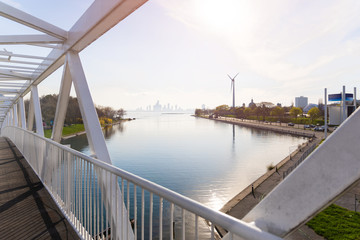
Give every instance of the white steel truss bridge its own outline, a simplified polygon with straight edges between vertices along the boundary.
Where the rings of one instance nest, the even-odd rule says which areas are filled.
[[[172,191],[113,166],[110,158],[79,55],[79,53],[106,32],[144,4],[147,0],[95,0],[92,4],[69,30],[62,29],[38,18],[4,3],[0,1],[0,13],[1,17],[36,30],[39,34],[25,35],[0,35],[0,45],[28,45],[52,49],[47,56],[36,56],[4,49],[0,51],[0,117],[1,135],[10,138],[30,164],[79,236],[84,239],[92,239],[104,232],[113,239],[174,239],[174,216],[179,215],[181,234],[177,235],[177,239],[189,236],[196,239],[203,238],[198,227],[205,219],[209,226],[209,235],[205,238],[216,239],[215,226],[220,226],[229,232],[223,239],[282,239],[332,202],[351,186],[358,182],[360,175],[360,153],[354,145],[360,142],[360,112],[357,111],[276,188],[241,220],[208,208],[199,203]],[[72,84],[76,92],[89,144],[93,155],[87,156],[60,144],[61,135]],[[51,139],[44,138],[44,133],[38,91],[38,84],[63,65],[63,72]],[[24,97],[30,93],[30,104],[26,119],[24,104]],[[130,223],[130,211],[133,212],[134,219]],[[154,213],[154,205],[158,205],[158,213]],[[137,192],[141,192],[141,199],[137,199]],[[105,229],[112,229],[110,233]]]

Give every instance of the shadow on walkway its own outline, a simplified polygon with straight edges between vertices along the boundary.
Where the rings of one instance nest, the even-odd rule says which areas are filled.
[[[5,138],[0,138],[0,239],[79,239],[76,233],[57,207],[53,200],[41,182],[27,162],[11,141]]]

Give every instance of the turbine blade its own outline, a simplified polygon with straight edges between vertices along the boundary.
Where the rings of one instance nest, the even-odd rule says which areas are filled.
[[[233,80],[229,75],[228,73],[227,76],[232,80]]]
[[[239,73],[237,73],[234,77],[233,79],[235,79]]]

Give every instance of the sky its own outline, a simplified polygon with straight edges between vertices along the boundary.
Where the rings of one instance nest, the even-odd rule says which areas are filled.
[[[253,97],[254,102],[268,101],[290,106],[298,96],[307,96],[310,103],[318,103],[319,99],[323,99],[325,86],[329,93],[340,93],[344,84],[349,92],[353,92],[356,86],[359,90],[360,66],[360,1],[356,0],[291,0],[253,1],[233,0],[150,0],[145,4],[81,52],[80,56],[94,102],[98,105],[108,106],[130,110],[155,104],[158,99],[163,104],[179,105],[183,108],[200,108],[203,104],[210,109],[223,104],[232,105],[231,82],[227,75],[233,76],[239,73],[235,81],[236,105],[248,104]],[[68,31],[76,21],[92,2],[87,0],[68,1],[24,0],[4,0],[2,1]],[[63,69],[60,68],[38,86],[40,95],[58,93]],[[0,17],[0,34],[31,34],[35,31],[11,22]],[[51,50],[35,47],[26,51],[45,54]],[[18,46],[10,45],[1,47],[16,53]]]

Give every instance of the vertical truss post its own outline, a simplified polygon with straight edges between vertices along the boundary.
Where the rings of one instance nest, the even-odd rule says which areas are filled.
[[[34,112],[35,116],[36,132],[38,135],[43,136],[44,136],[44,133],[42,119],[41,108],[39,99],[37,86],[32,86],[31,90],[32,94],[32,99]]]
[[[14,112],[13,114],[13,108],[11,108],[9,112],[10,114],[9,113],[10,117],[10,124],[9,125],[13,126],[14,124],[14,120],[13,116]]]
[[[20,114],[19,112],[20,117],[21,127],[24,129],[26,129],[26,124],[25,113],[24,102],[23,97],[20,97],[19,100],[19,108]]]
[[[63,127],[66,115],[70,93],[72,81],[68,65],[68,64],[67,56],[64,65],[62,78],[61,83],[60,90],[57,103],[56,111],[54,121],[53,129],[51,138],[56,142],[60,142],[62,134]]]
[[[33,98],[32,93],[31,92],[30,95],[31,95],[30,98],[29,106],[28,115],[28,119],[27,121],[28,125],[27,127],[29,131],[32,131],[33,130],[34,116]]]
[[[5,119],[4,123],[5,121],[5,126],[2,127],[9,126],[9,113],[7,113]]]
[[[16,126],[17,128],[18,124],[18,112],[17,103],[13,105],[13,109],[14,119],[14,126]]]
[[[14,113],[14,109],[12,105],[11,112],[11,125],[14,126],[15,124]]]
[[[7,125],[8,118],[6,114],[4,120],[2,124],[2,128],[6,127]]]
[[[20,127],[21,126],[20,111],[19,105],[19,101],[15,104],[16,106],[16,111],[17,119],[16,117],[17,121],[17,126]]]

